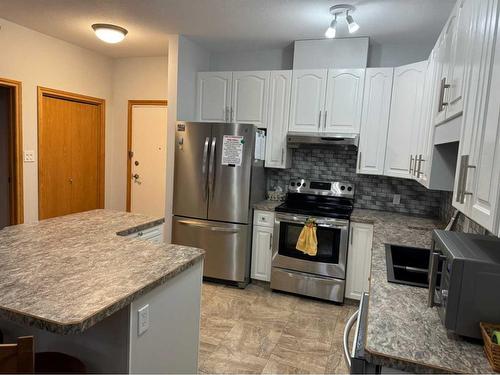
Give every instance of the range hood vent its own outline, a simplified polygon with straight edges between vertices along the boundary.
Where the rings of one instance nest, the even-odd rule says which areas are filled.
[[[359,139],[358,134],[348,134],[326,133],[308,133],[292,132],[288,132],[287,137],[287,143],[288,147],[295,148],[302,144],[330,145],[346,145],[358,147]]]

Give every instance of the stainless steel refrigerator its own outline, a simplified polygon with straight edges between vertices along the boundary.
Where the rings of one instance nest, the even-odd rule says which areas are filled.
[[[265,174],[262,161],[255,159],[256,126],[248,124],[204,123],[177,123],[175,153],[173,223],[172,234],[173,243],[202,248],[206,251],[203,276],[237,283],[241,288],[249,282],[251,250],[252,224],[252,204],[265,198]]]

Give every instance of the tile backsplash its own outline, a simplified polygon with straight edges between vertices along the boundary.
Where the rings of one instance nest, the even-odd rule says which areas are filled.
[[[319,180],[327,180],[349,182],[355,184],[355,207],[389,211],[431,217],[441,217],[443,210],[443,192],[428,190],[415,181],[391,177],[356,174],[357,150],[351,146],[332,146],[322,147],[305,145],[293,150],[291,169],[269,169],[267,175],[267,189],[272,190],[277,186],[281,186],[285,190],[291,178],[301,178]],[[393,194],[400,194],[400,205],[393,204]]]
[[[483,227],[467,217],[460,212],[456,221],[453,227],[452,226],[452,231],[468,233],[483,234],[489,234],[489,232]],[[451,192],[443,192],[442,195],[440,217],[444,222],[448,222],[452,217],[455,210],[452,204],[452,200],[453,196]]]

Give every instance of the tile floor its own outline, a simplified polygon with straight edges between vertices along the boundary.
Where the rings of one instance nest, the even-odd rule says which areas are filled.
[[[225,373],[347,373],[342,353],[342,339],[345,322],[356,309],[356,304],[349,302],[342,306],[287,294],[272,292],[265,284],[251,284],[244,290],[205,282],[202,291],[202,312],[200,338],[199,373]]]

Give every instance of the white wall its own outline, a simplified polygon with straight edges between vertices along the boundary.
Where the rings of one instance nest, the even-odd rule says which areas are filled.
[[[394,67],[416,62],[427,60],[435,44],[436,40],[429,40],[429,43],[405,44],[383,44],[371,43],[369,51],[368,62],[368,67]]]
[[[177,120],[190,121],[195,120],[196,90],[196,72],[209,70],[210,58],[210,52],[186,37],[181,35],[179,38],[178,61],[178,74],[177,95],[178,99],[177,106]]]
[[[283,49],[272,49],[266,50],[244,51],[218,52],[212,52],[210,56],[210,71],[233,71],[256,70],[285,70],[292,69],[293,61],[293,44],[289,44],[291,45]]]
[[[0,18],[0,44],[1,48],[0,69],[0,76],[6,78],[22,81],[22,106],[23,138],[24,150],[37,150],[37,85],[106,99],[106,184],[105,189],[106,207],[112,199],[113,193],[110,182],[113,176],[112,165],[113,154],[109,151],[113,141],[109,134],[113,134],[112,130],[111,101],[111,78],[112,60],[93,52],[20,26]],[[38,186],[37,163],[24,163],[24,213],[25,223],[38,220]]]
[[[121,58],[113,61],[112,71],[113,121],[112,134],[107,135],[113,139],[112,150],[110,186],[113,192],[108,201],[108,207],[113,209],[126,210],[127,140],[128,100],[166,100],[168,83],[168,63],[167,56],[155,57]]]
[[[10,225],[10,196],[9,183],[7,177],[9,174],[9,163],[10,159],[9,150],[10,122],[9,124],[10,102],[10,89],[0,86],[0,229],[6,226]]]

